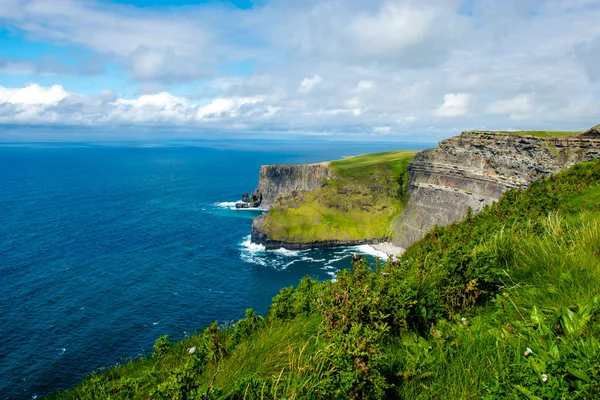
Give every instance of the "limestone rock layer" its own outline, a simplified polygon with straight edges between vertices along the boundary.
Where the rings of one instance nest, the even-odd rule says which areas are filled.
[[[289,196],[292,192],[302,190],[310,191],[320,189],[325,184],[326,180],[333,177],[333,172],[328,162],[299,165],[263,165],[260,170],[258,187],[250,196],[260,202],[261,207],[267,209],[272,206],[279,197]]]
[[[409,168],[409,198],[403,212],[394,222],[395,244],[404,248],[420,239],[435,225],[448,225],[465,217],[469,206],[474,214],[499,199],[503,192],[513,188],[524,188],[534,181],[556,173],[579,162],[600,158],[599,125],[581,135],[552,138],[543,138],[506,133],[478,131],[465,132],[458,136],[440,142],[438,148],[426,150],[416,155]]]

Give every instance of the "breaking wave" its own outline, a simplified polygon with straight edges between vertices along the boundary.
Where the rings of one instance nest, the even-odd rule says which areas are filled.
[[[264,211],[264,209],[260,207],[258,207],[236,208],[236,204],[241,202],[241,200],[237,200],[239,201],[227,202],[218,202],[213,204],[214,206],[226,209],[237,211]]]
[[[350,268],[350,260],[353,254],[359,254],[367,257],[378,258],[385,260],[387,259],[387,254],[377,250],[371,246],[365,245],[326,249],[315,249],[298,251],[282,248],[274,250],[266,250],[264,245],[253,243],[251,241],[250,234],[239,243],[240,253],[240,257],[243,261],[260,266],[273,268],[274,270],[283,271],[287,269],[293,265],[304,270],[307,267],[314,272],[309,275],[322,279],[328,279],[335,280],[339,271],[342,269]]]

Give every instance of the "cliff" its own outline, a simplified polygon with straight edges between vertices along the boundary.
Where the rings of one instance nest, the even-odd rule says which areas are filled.
[[[268,249],[283,247],[290,249],[343,246],[378,242],[392,238],[391,223],[402,209],[403,188],[408,182],[407,167],[416,152],[395,151],[385,153],[364,155],[326,163],[305,165],[270,165],[261,168],[258,187],[251,196],[261,207],[269,209],[268,213],[264,213],[253,221],[251,238],[252,242],[263,244]]]
[[[469,207],[475,214],[499,199],[503,192],[513,188],[522,189],[538,179],[552,175],[579,162],[600,158],[600,125],[580,135],[569,135],[554,137],[540,137],[525,133],[473,131],[440,142],[439,147],[418,153],[409,167],[409,197],[403,213],[394,221],[395,244],[404,248],[423,237],[434,225],[444,226],[464,218]]]
[[[251,202],[258,202],[261,207],[267,209],[271,207],[277,199],[290,195],[294,192],[299,190],[308,191],[316,190],[322,188],[327,180],[335,176],[329,162],[323,162],[321,163],[298,165],[263,165],[260,169],[258,186],[250,197]]]
[[[444,226],[465,218],[469,208],[476,213],[499,199],[504,192],[512,188],[522,189],[538,179],[555,174],[579,162],[600,158],[600,124],[583,133],[555,132],[506,132],[470,131],[440,142],[439,147],[418,153],[394,152],[360,156],[334,162],[299,166],[287,165],[261,167],[258,187],[252,197],[270,210],[254,220],[251,237],[253,242],[263,244],[268,248],[284,247],[294,249],[370,243],[392,240],[396,246],[405,248],[421,238],[435,225]]]

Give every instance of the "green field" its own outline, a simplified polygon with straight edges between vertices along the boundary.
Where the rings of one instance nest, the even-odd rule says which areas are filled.
[[[498,399],[509,398],[542,399],[585,399],[600,398],[600,202],[600,161],[579,164],[551,178],[535,182],[525,191],[510,190],[496,203],[476,215],[449,226],[433,228],[424,238],[407,249],[400,259],[369,266],[363,259],[353,264],[353,270],[340,271],[335,282],[318,282],[306,276],[295,288],[284,288],[273,300],[269,313],[263,318],[248,310],[245,318],[232,325],[212,325],[200,333],[172,345],[165,337],[157,339],[152,355],[92,375],[69,391],[48,396],[52,399],[374,399],[387,398],[410,399]]]
[[[558,138],[562,137],[575,136],[584,133],[579,131],[519,131],[493,131],[489,133],[500,134],[504,134],[522,136],[532,136],[540,138]]]
[[[362,155],[331,162],[331,167],[335,170],[336,178],[329,180],[324,188],[309,192],[299,192],[295,195],[281,199],[270,209],[262,228],[271,239],[297,243],[306,243],[331,240],[356,240],[389,238],[392,234],[391,222],[403,208],[403,188],[408,182],[407,172],[409,163],[417,152],[411,151],[393,151],[383,153]]]

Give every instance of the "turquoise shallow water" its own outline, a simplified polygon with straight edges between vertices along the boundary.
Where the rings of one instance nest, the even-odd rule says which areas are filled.
[[[328,160],[356,154],[397,149],[420,149],[433,146],[420,144],[304,144],[231,142],[224,144],[210,143],[118,146],[83,144],[0,144],[0,399],[35,398],[56,390],[68,388],[92,371],[149,352],[156,338],[166,333],[176,340],[215,321],[238,320],[249,306],[264,314],[271,299],[281,287],[294,284],[307,274],[323,280],[333,278],[337,270],[348,267],[350,254],[370,249],[349,248],[300,252],[281,251],[265,252],[249,243],[251,220],[258,212],[232,210],[229,204],[256,186],[259,166],[268,163],[302,163]]]

